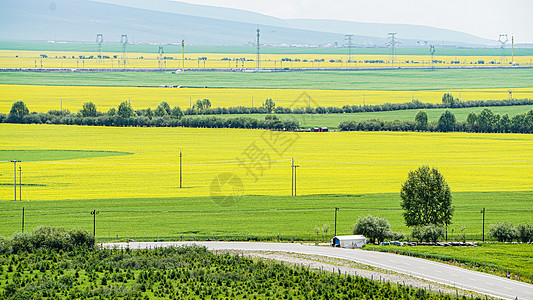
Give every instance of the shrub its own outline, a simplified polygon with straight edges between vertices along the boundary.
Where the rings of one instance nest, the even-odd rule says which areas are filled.
[[[371,214],[367,216],[360,216],[353,228],[353,234],[363,235],[368,238],[369,243],[373,243],[377,239],[378,242],[382,242],[386,238],[391,237],[391,230],[390,223],[386,219],[372,216]]]
[[[518,236],[517,237],[520,241],[525,243],[533,241],[533,226],[527,223],[523,224],[519,224],[516,229],[517,231]]]
[[[518,236],[518,232],[517,230],[512,224],[508,223],[502,223],[498,222],[498,223],[490,227],[489,231],[489,235],[495,238],[500,242],[505,242],[514,240]]]
[[[437,242],[440,237],[444,236],[445,232],[445,230],[443,227],[432,224],[432,225],[414,227],[411,234],[412,236],[420,241],[433,242]]]

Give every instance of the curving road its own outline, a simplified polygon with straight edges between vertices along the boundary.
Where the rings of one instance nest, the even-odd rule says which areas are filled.
[[[475,291],[489,296],[510,299],[528,299],[533,300],[533,285],[479,272],[469,270],[445,264],[412,257],[378,252],[349,249],[322,247],[292,243],[266,243],[244,242],[136,242],[132,243],[113,243],[103,244],[104,247],[127,247],[134,249],[189,245],[193,244],[206,246],[210,250],[233,250],[256,251],[271,251],[288,252],[323,256],[348,260],[397,272],[467,290]]]

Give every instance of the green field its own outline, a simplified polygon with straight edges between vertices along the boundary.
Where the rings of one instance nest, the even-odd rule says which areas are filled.
[[[343,121],[361,121],[371,119],[381,119],[387,121],[399,120],[404,121],[414,121],[416,114],[421,110],[407,110],[379,112],[332,114],[275,114],[282,120],[294,120],[300,122],[301,128],[320,127],[324,126],[334,129],[338,128],[339,123]],[[522,106],[510,106],[478,107],[468,108],[448,109],[451,112],[455,115],[457,121],[465,122],[470,112],[478,113],[485,109],[489,109],[495,113],[502,115],[507,114],[511,117],[515,115],[525,113],[533,109],[533,105],[524,105]],[[447,109],[427,109],[423,110],[428,114],[428,122],[437,121],[440,117]],[[267,114],[243,114],[241,115],[215,115],[219,117],[227,118],[232,117],[249,117],[259,119],[264,119]]]
[[[333,234],[334,222],[334,207],[339,207],[337,229],[338,234],[351,234],[351,229],[359,216],[369,214],[381,216],[389,220],[394,231],[399,231],[409,234],[409,230],[404,224],[400,202],[399,194],[363,194],[359,195],[311,195],[294,197],[278,196],[242,196],[234,206],[224,207],[217,205],[210,197],[168,198],[73,200],[49,201],[1,201],[0,218],[2,222],[0,229],[0,236],[8,236],[21,229],[22,208],[25,208],[25,229],[29,230],[40,225],[61,226],[68,228],[82,227],[92,231],[92,217],[89,211],[96,210],[100,212],[96,218],[96,236],[99,241],[132,239],[139,240],[158,240],[202,239],[249,240],[247,239],[276,240],[278,235],[283,239],[316,240],[315,227],[328,224],[331,229],[326,235],[328,240]],[[454,198],[455,213],[452,220],[453,224],[448,228],[449,238],[453,238],[452,227],[457,233],[463,225],[468,239],[481,240],[482,222],[481,208],[486,207],[486,233],[489,226],[498,222],[532,223],[533,210],[530,206],[533,192],[458,192],[453,194]]]
[[[91,73],[50,73],[28,72],[0,72],[0,84],[47,85],[76,86],[145,86],[180,85],[186,87],[233,88],[278,89],[313,89],[336,90],[378,90],[411,91],[451,89],[484,89],[507,88],[524,88],[531,87],[533,82],[533,69],[484,69],[466,70],[449,69],[436,71],[426,70],[396,70],[327,72],[327,71],[255,73],[229,72],[187,72],[177,75],[170,72],[113,72]]]
[[[0,50],[18,50],[41,51],[96,51],[96,44],[91,42],[48,43],[43,41],[28,42],[28,41],[5,41],[0,41]],[[346,54],[347,49],[343,47],[335,48],[307,48],[285,47],[263,47],[260,53],[270,54]],[[253,54],[258,50],[252,46],[218,46],[196,45],[186,45],[186,53],[214,53],[243,54]],[[488,48],[484,49],[478,48],[437,48],[436,55],[465,56],[501,56],[501,49],[497,48]],[[158,45],[135,44],[137,45],[128,45],[128,52],[135,53],[158,53]],[[386,48],[352,48],[353,55],[361,54],[390,55],[390,49]],[[429,55],[428,48],[397,48],[395,52],[399,55]],[[165,46],[165,53],[181,53],[181,41],[175,41],[176,45],[169,45]],[[106,42],[103,47],[104,51],[117,52],[121,52],[121,44],[117,43],[108,43]],[[533,55],[533,49],[514,48],[514,56],[526,56]],[[510,56],[510,49],[508,49],[509,54]]]
[[[99,157],[112,156],[127,155],[132,153],[119,152],[107,151],[91,151],[69,150],[0,150],[0,161],[10,161],[16,158],[17,160],[26,162],[31,161],[52,161],[74,159],[86,158]]]
[[[411,251],[411,255],[424,258],[426,256],[434,260],[440,261],[440,259],[453,263],[454,257],[457,264],[463,267],[501,276],[505,276],[508,268],[513,277],[517,280],[520,271],[521,280],[530,283],[530,278],[533,274],[533,244],[505,244],[499,243],[495,244],[487,243],[483,243],[476,247],[445,247],[423,246],[398,247],[396,246],[377,246],[367,245],[363,249],[390,252],[399,251],[404,255],[408,255],[408,251]]]

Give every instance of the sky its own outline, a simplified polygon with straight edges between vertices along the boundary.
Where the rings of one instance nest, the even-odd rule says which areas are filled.
[[[331,19],[362,22],[385,23],[393,23],[423,25],[455,30],[464,32],[488,39],[497,40],[500,34],[514,35],[516,43],[533,43],[533,0],[506,0],[502,1],[490,0],[347,0],[270,0],[266,1],[250,0],[180,0],[189,3],[243,9],[285,19],[297,18],[318,19]]]

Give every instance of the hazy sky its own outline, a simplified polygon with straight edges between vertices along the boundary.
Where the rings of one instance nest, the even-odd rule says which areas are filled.
[[[180,0],[183,2],[243,9],[281,18],[298,18],[331,19],[354,21],[384,23],[397,23],[423,25],[451,29],[473,34],[482,37],[497,40],[500,33],[513,34],[517,43],[528,42],[533,43],[533,0],[422,0],[276,0],[261,1],[255,0]]]

